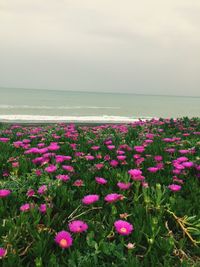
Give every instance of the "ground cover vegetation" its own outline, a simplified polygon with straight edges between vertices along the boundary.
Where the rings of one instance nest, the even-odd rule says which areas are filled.
[[[68,266],[72,267],[97,266],[200,266],[200,211],[199,207],[200,193],[200,120],[196,118],[191,119],[183,118],[181,119],[153,119],[149,121],[139,121],[129,124],[109,124],[93,126],[83,126],[63,123],[55,125],[0,125],[0,266]]]

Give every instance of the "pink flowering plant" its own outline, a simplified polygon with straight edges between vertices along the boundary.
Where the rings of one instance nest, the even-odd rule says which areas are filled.
[[[200,211],[199,207],[200,191],[200,122],[198,118],[184,119],[154,119],[146,121],[139,121],[129,124],[111,124],[91,126],[79,126],[64,123],[43,126],[1,125],[0,130],[0,266],[7,266],[125,266],[198,266],[200,260],[199,256],[200,234]]]

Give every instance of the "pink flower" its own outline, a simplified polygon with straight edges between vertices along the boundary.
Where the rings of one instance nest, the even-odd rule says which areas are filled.
[[[96,151],[99,150],[100,147],[98,146],[92,146],[91,149]]]
[[[154,157],[155,161],[162,161],[163,157],[159,155],[155,156]]]
[[[110,164],[112,167],[118,167],[116,166],[120,163],[116,160],[112,160],[111,159]]]
[[[59,150],[60,146],[57,145],[57,143],[52,143],[48,146],[48,150],[53,151]]]
[[[188,150],[179,150],[179,153],[182,154],[187,154],[191,152]]]
[[[181,163],[182,162],[188,161],[188,158],[183,156],[178,158],[177,157],[177,161]]]
[[[134,150],[138,153],[140,153],[144,152],[145,149],[144,146],[134,146]]]
[[[84,184],[83,180],[79,179],[77,180],[72,184],[75,186],[79,187],[84,186]]]
[[[13,162],[12,165],[13,168],[18,168],[19,166],[19,162]]]
[[[67,171],[72,172],[74,172],[74,170],[73,166],[67,165],[63,165],[62,168]]]
[[[148,170],[148,171],[152,173],[156,173],[159,169],[156,167],[150,167],[146,169]]]
[[[104,158],[105,161],[109,161],[110,159],[110,155],[105,155]]]
[[[184,167],[189,168],[193,167],[194,163],[190,161],[186,162],[183,162],[182,164]]]
[[[86,205],[88,205],[98,201],[99,199],[99,195],[91,194],[92,195],[87,195],[82,199],[82,203]]]
[[[150,187],[149,186],[148,182],[146,182],[142,181],[141,185],[142,183],[142,187],[146,188]]]
[[[142,181],[146,178],[143,176],[142,175],[142,171],[138,169],[131,169],[127,172],[130,174],[132,180],[137,181]]]
[[[90,160],[94,160],[96,158],[94,156],[90,155],[86,155],[85,158],[90,161]]]
[[[0,140],[0,142],[4,142],[5,143],[9,141],[10,139],[5,137],[1,137]]]
[[[65,249],[71,246],[73,242],[73,240],[70,233],[66,231],[62,231],[58,232],[58,233],[55,238],[55,242],[62,248]]]
[[[118,160],[122,161],[126,159],[126,156],[124,155],[118,155],[117,158]]]
[[[32,189],[29,189],[26,194],[28,197],[32,197],[35,193],[36,192]]]
[[[106,147],[110,150],[116,149],[115,148],[115,146],[113,145],[109,145]]]
[[[5,249],[1,247],[0,248],[0,258],[3,258],[6,254],[7,253],[6,249]]]
[[[133,230],[133,225],[129,223],[126,221],[121,220],[117,220],[116,222],[115,220],[114,227],[115,225],[115,230],[121,235],[127,235],[131,234],[131,233]]]
[[[129,183],[118,182],[117,185],[121,190],[128,190],[130,188],[131,184],[132,183],[127,182]]]
[[[66,181],[67,181],[71,178],[67,175],[64,175],[60,174],[55,177],[59,180]]]
[[[67,160],[71,160],[73,158],[70,156],[58,155],[57,154],[55,158],[57,163],[62,163],[62,162]]]
[[[99,170],[104,167],[104,164],[102,163],[97,163],[99,164],[95,164],[95,167]]]
[[[103,199],[106,201],[110,203],[115,202],[118,200],[124,199],[122,198],[124,197],[120,194],[114,193],[113,193],[106,195],[107,196]]]
[[[39,211],[42,213],[46,213],[46,208],[47,210],[46,204],[41,204],[39,208]]]
[[[29,210],[30,209],[30,205],[31,204],[27,203],[25,204],[20,207],[20,211],[25,212]]]
[[[182,164],[174,163],[173,165],[176,169],[181,170],[185,169],[185,168]]]
[[[45,168],[45,170],[46,172],[51,173],[55,172],[57,169],[58,168],[54,165],[51,165]]]
[[[80,233],[86,231],[88,229],[88,225],[83,221],[79,220],[76,220],[69,223],[69,228],[71,232],[76,233]]]
[[[38,192],[37,190],[38,194],[44,194],[47,190],[47,186],[45,185],[41,185],[43,186],[39,187]]]
[[[36,171],[35,169],[35,173],[37,176],[41,176],[42,172],[42,171],[37,169]]]
[[[98,184],[102,184],[102,185],[107,183],[107,180],[101,177],[95,177],[95,179]]]
[[[7,189],[1,189],[0,192],[0,198],[3,198],[8,196],[9,194],[10,196],[11,191]]]
[[[175,192],[181,190],[181,186],[176,184],[172,184],[167,187],[170,189],[170,190]]]
[[[135,248],[135,244],[129,242],[127,245],[128,250],[134,249]]]

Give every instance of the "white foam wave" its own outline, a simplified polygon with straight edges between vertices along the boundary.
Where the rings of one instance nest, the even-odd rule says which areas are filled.
[[[133,117],[113,116],[103,115],[105,116],[50,116],[30,115],[0,115],[0,120],[3,122],[13,122],[17,121],[28,122],[87,122],[96,123],[94,122],[100,123],[107,122],[126,123],[130,123],[139,120],[139,119]],[[139,118],[145,120],[151,119],[151,117],[147,117],[143,118]]]
[[[45,109],[49,110],[56,109],[67,109],[71,110],[76,109],[120,109],[120,107],[103,106],[37,106],[21,105],[0,105],[0,109],[43,109],[41,110]]]

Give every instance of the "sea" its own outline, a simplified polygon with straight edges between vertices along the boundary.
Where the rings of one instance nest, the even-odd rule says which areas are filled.
[[[176,96],[144,95],[125,93],[82,92],[78,92],[59,90],[53,90],[17,88],[0,88],[0,121],[3,122],[98,122],[119,122],[131,122],[140,119],[163,118],[200,117],[200,97]]]

